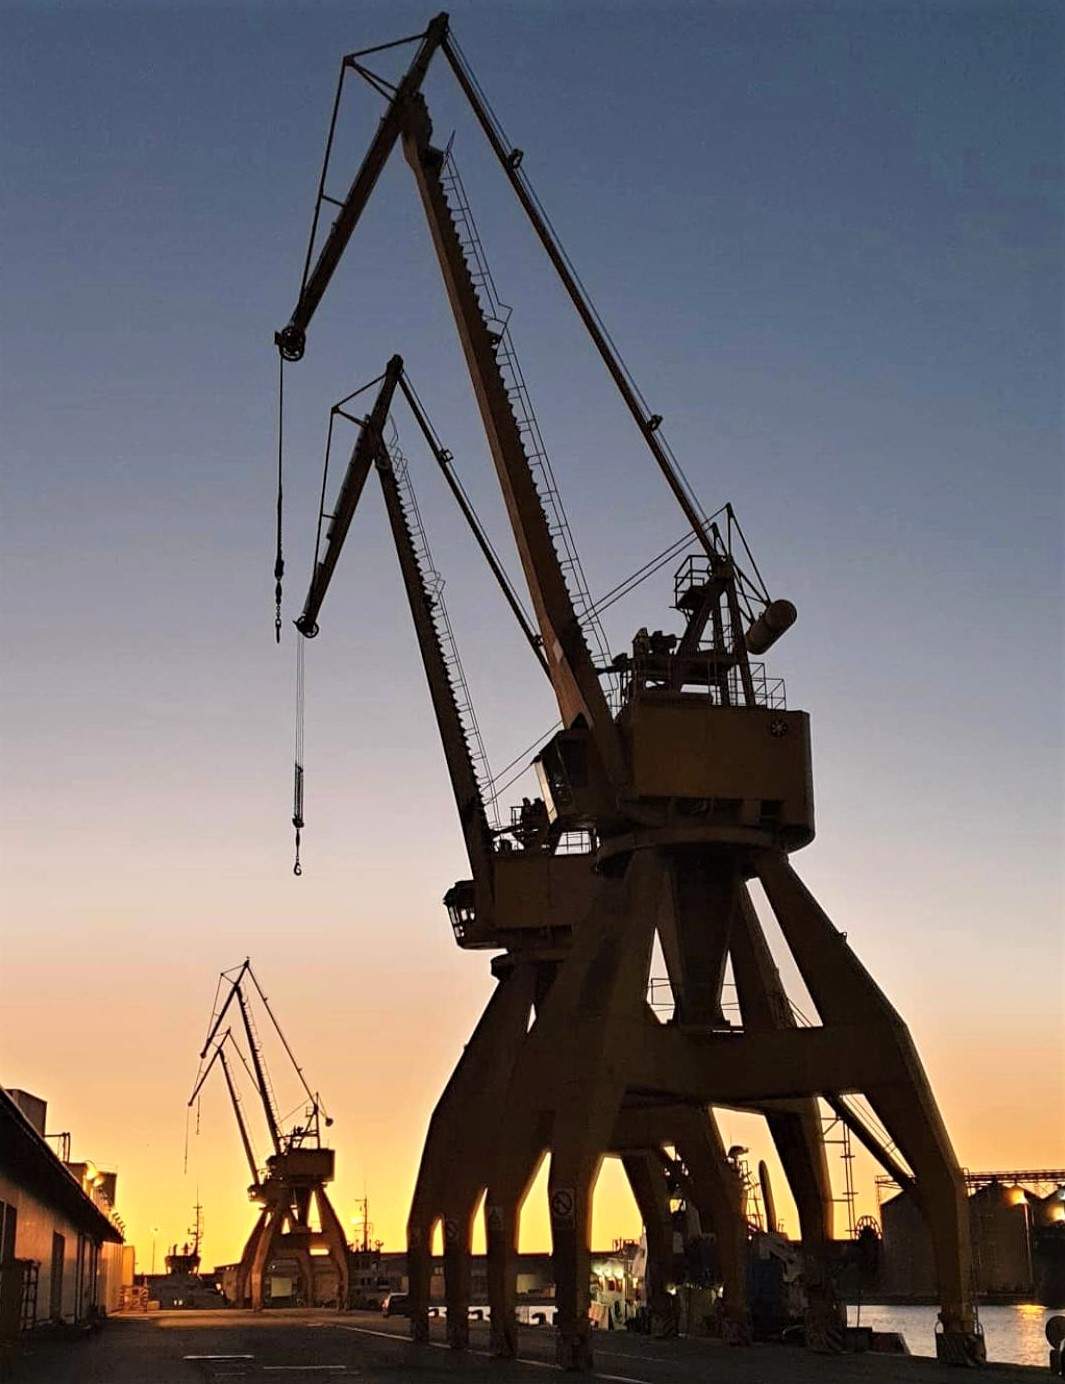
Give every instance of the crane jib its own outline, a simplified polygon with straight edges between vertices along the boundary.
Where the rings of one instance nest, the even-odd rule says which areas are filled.
[[[442,12],[431,21],[410,67],[399,84],[369,148],[323,244],[315,265],[305,279],[289,323],[275,335],[275,341],[284,359],[297,360],[304,354],[306,330],[323,296],[363,210],[401,133],[402,112],[408,99],[420,88],[431,60],[447,33],[448,15]]]

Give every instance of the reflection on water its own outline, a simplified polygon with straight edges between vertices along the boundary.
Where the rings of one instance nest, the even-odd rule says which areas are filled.
[[[995,1362],[1047,1366],[1049,1350],[1044,1332],[1045,1322],[1055,1312],[1037,1304],[1017,1305],[985,1305],[980,1307],[979,1314],[986,1338],[988,1359]],[[848,1319],[851,1325],[859,1324],[879,1330],[902,1332],[913,1355],[934,1355],[935,1348],[933,1336],[937,1318],[937,1309],[932,1307],[863,1304],[860,1308],[852,1304],[848,1309]]]

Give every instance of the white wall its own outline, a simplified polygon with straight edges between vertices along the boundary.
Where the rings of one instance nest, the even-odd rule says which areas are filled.
[[[61,1316],[68,1324],[83,1319],[94,1301],[110,1307],[98,1294],[99,1262],[94,1246],[85,1239],[83,1251],[83,1268],[80,1296],[78,1267],[79,1231],[62,1213],[51,1208],[0,1172],[0,1199],[17,1209],[17,1223],[14,1253],[16,1258],[37,1260],[39,1267],[37,1299],[37,1322],[49,1319],[52,1285],[53,1233],[64,1236]]]

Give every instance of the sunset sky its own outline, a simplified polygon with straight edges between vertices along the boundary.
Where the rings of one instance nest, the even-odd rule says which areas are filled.
[[[277,361],[271,337],[293,308],[340,55],[422,29],[432,10],[403,0],[335,3],[5,0],[2,55],[4,535],[4,925],[0,999],[0,1081],[47,1098],[51,1131],[72,1130],[74,1155],[118,1170],[120,1207],[141,1262],[183,1236],[197,1192],[205,1208],[207,1265],[236,1258],[251,1221],[240,1142],[220,1083],[209,1086],[185,1158],[186,1108],[218,971],[251,955],[296,1052],[335,1117],[338,1211],[349,1224],[366,1189],[377,1236],[398,1249],[428,1116],[491,989],[487,958],[455,947],[440,896],[468,870],[381,501],[369,486],[307,661],[305,875],[291,875],[294,632],[273,644],[272,570]],[[962,1162],[972,1169],[1065,1166],[1061,407],[1061,12],[1057,3],[455,2],[452,25],[555,224],[707,509],[733,501],[771,590],[796,602],[800,621],[769,660],[812,721],[819,835],[795,865],[912,1027]],[[298,614],[310,569],[328,407],[399,352],[487,522],[510,558],[497,491],[412,180],[397,151],[311,330],[307,359],[287,372],[286,622]],[[441,62],[425,85],[440,141],[454,141],[594,594],[608,590],[684,527]],[[553,702],[408,421],[397,413],[491,759],[500,768],[553,722]],[[376,96],[352,85],[343,108],[330,191],[342,195],[381,112]],[[608,613],[615,652],[643,625],[671,627],[669,570]],[[597,1200],[596,1241],[639,1231],[618,1170],[607,1167]],[[756,1121],[723,1111],[725,1139],[766,1152]],[[534,1192],[523,1244],[547,1245],[546,1207]],[[861,1160],[862,1210],[873,1209],[871,1164]]]

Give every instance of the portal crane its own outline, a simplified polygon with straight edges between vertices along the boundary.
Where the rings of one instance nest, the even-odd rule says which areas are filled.
[[[513,950],[493,969],[508,978],[470,1044],[430,1126],[408,1236],[415,1329],[423,1326],[429,1298],[417,1266],[428,1263],[432,1227],[439,1216],[445,1227],[446,1258],[465,1256],[448,1274],[450,1336],[464,1339],[465,1311],[459,1309],[466,1290],[472,1212],[480,1191],[475,1170],[470,1185],[447,1171],[472,1160],[455,1158],[454,1128],[466,1137],[494,1121],[501,1054],[512,1052],[507,1035],[525,1036],[533,993],[543,998],[571,926],[589,911],[594,880],[591,856],[542,857],[527,850],[494,857],[484,848],[483,815],[471,810],[473,778],[459,750],[447,755],[474,878],[453,887],[446,899],[460,945],[515,946],[514,925],[522,919],[529,928],[518,956],[527,966],[515,967]],[[718,1232],[732,1333],[741,1339],[746,1329],[742,1226],[736,1187],[715,1122],[709,1112],[674,1111],[659,1120],[653,1133],[637,1098],[629,1097],[610,1145],[622,1158],[648,1227],[665,1227],[651,1244],[667,1261],[672,1252],[661,1154],[664,1144],[681,1145],[699,1183],[703,1221]],[[752,684],[745,648],[739,635],[738,599],[727,555],[715,530],[714,579],[689,583],[688,626],[677,665],[705,684],[711,672],[724,702],[742,698]],[[358,438],[333,513],[325,558],[316,567],[298,629],[314,634],[318,610],[369,466],[371,434],[379,430],[394,388],[387,371],[381,394]],[[801,1117],[778,1108],[770,1118],[775,1137],[798,1120],[802,1137],[792,1136],[794,1185],[810,1247],[827,1238],[831,1203],[816,1114],[804,1109]],[[489,333],[468,282],[465,320],[488,346],[495,373],[494,416],[501,434],[509,423],[509,445],[501,454],[520,478],[525,464],[520,435],[498,367],[499,333]],[[594,817],[557,811],[550,819],[541,803],[545,824],[556,841],[562,828],[595,829]],[[449,705],[445,677],[438,678],[435,700],[444,745],[458,745],[460,727],[440,718],[440,707]],[[563,738],[543,753],[545,763],[564,763],[575,744],[579,751],[586,737],[579,728],[574,738]],[[693,656],[707,623],[712,623],[720,643],[714,658]],[[495,1085],[479,1075],[477,1053],[481,1046],[494,1055]],[[423,640],[423,657],[432,690],[434,637]],[[419,614],[416,588],[407,585],[416,624],[428,628],[431,621]],[[588,676],[599,676],[581,639]],[[568,598],[562,573],[556,570],[555,589]],[[729,648],[722,643],[725,618],[733,632]],[[559,888],[562,869],[568,872],[570,889]],[[579,630],[570,606],[571,627]]]
[[[334,1176],[334,1150],[321,1144],[321,1123],[333,1123],[323,1111],[319,1095],[312,1092],[247,958],[240,967],[220,975],[228,990],[211,1023],[200,1053],[201,1069],[188,1102],[192,1107],[216,1062],[222,1069],[251,1176],[248,1195],[261,1208],[236,1270],[235,1302],[259,1311],[264,1305],[264,1277],[274,1258],[295,1263],[305,1305],[347,1306],[349,1276],[346,1238],[324,1187]],[[252,1011],[252,993],[264,1009],[294,1069],[310,1104],[306,1117],[286,1131],[281,1123]],[[258,1167],[238,1090],[226,1054],[227,1045],[246,1068],[259,1099],[273,1152],[267,1157],[265,1170]],[[222,1025],[234,1002],[240,1015],[250,1060],[246,1059],[229,1025],[223,1032]],[[312,1207],[319,1225],[312,1225]]]
[[[299,358],[308,325],[388,156],[398,139],[415,177],[534,610],[563,725],[537,761],[549,819],[595,835],[595,894],[518,1054],[495,1140],[480,1152],[477,1182],[484,1187],[493,1342],[499,1354],[514,1354],[515,1248],[520,1207],[547,1150],[561,1364],[582,1369],[591,1363],[588,1305],[590,1200],[601,1161],[626,1122],[645,1147],[665,1145],[687,1113],[717,1104],[775,1111],[790,1122],[786,1138],[770,1123],[800,1214],[804,1240],[816,1250],[828,1239],[830,1212],[815,1102],[862,1090],[908,1164],[934,1243],[942,1306],[937,1353],[965,1364],[984,1357],[974,1306],[965,1183],[907,1027],[792,869],[787,856],[814,838],[808,716],[785,709],[748,656],[766,650],[795,617],[784,601],[744,610],[742,575],[682,482],[660,435],[661,419],[644,408],[520,171],[521,152],[507,147],[440,15],[420,37],[416,58],[398,87],[312,271],[308,262],[296,310],[276,339],[283,358]],[[445,154],[433,145],[431,120],[419,87],[435,49],[444,51],[512,185],[703,551],[678,575],[673,604],[688,617],[681,641],[640,630],[623,662],[597,666],[578,617],[499,354],[500,334],[486,318],[472,264],[477,246],[466,207],[449,202]],[[795,1027],[746,884],[759,880],[821,1019],[820,1027]],[[672,1024],[656,1023],[645,1001],[655,932],[660,936],[678,1012]],[[827,1288],[812,1295],[807,1340],[828,1345],[838,1336],[839,1316]],[[727,961],[733,964],[744,1024],[738,1033],[722,1020],[721,991]],[[603,690],[602,677],[621,678],[621,706],[615,711]],[[862,1126],[862,1142],[877,1148],[872,1131]]]
[[[491,968],[500,983],[487,1017],[465,1048],[461,1062],[433,1114],[414,1195],[408,1240],[408,1273],[414,1320],[428,1319],[432,1226],[443,1221],[449,1341],[461,1347],[468,1342],[469,1268],[473,1216],[481,1191],[478,1153],[489,1141],[533,1010],[546,993],[596,890],[592,850],[559,854],[562,821],[549,822],[542,800],[525,801],[508,830],[492,832],[469,744],[479,736],[466,691],[461,707],[455,689],[465,681],[406,461],[397,443],[386,443],[380,429],[398,384],[415,410],[415,416],[437,456],[441,448],[396,355],[388,362],[374,404],[362,424],[335,504],[323,561],[316,561],[304,608],[295,625],[306,636],[318,633],[318,617],[353,516],[349,498],[361,492],[370,456],[374,457],[474,878],[456,883],[445,897],[460,946],[507,947]],[[672,1136],[689,1151],[704,1229],[717,1231],[729,1305],[741,1302],[744,1292],[743,1228],[733,1179],[713,1117],[690,1112]],[[621,1122],[614,1142],[650,1231],[650,1253],[655,1262],[655,1320],[665,1323],[672,1313],[667,1287],[673,1250],[664,1160]]]

